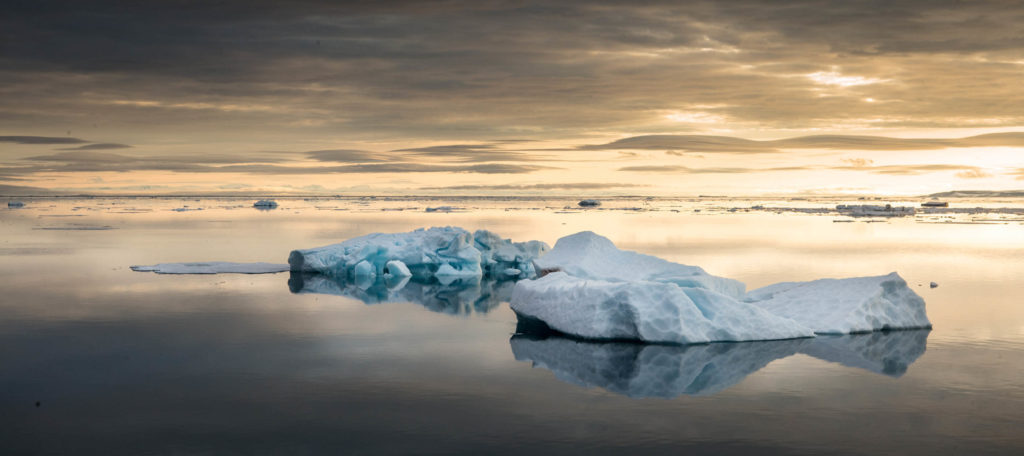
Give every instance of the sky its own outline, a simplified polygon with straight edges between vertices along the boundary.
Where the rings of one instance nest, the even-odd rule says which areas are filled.
[[[82,1],[6,0],[0,18],[0,194],[279,194],[380,195],[403,194],[534,195],[860,194],[913,195],[964,189],[1006,190],[1024,188],[1024,6],[1018,1],[889,0],[549,2],[513,1],[290,1],[248,0]]]

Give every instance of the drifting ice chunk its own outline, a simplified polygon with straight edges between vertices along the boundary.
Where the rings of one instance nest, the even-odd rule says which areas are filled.
[[[20,208],[24,207],[24,203],[20,201],[9,201],[8,203],[8,207],[11,208]]]
[[[351,239],[341,243],[322,247],[290,252],[289,263],[292,271],[317,272],[330,276],[343,278],[368,277],[371,270],[377,276],[383,276],[385,267],[399,261],[404,269],[399,272],[420,279],[435,277],[443,281],[470,278],[478,279],[486,275],[498,274],[509,267],[533,274],[532,260],[548,249],[547,245],[537,241],[514,243],[489,232],[481,230],[473,234],[456,227],[421,229],[407,233],[377,233]]]
[[[588,339],[622,339],[669,343],[702,343],[706,342],[786,339],[814,336],[810,329],[789,319],[774,315],[758,307],[711,290],[679,286],[674,283],[646,281],[614,282],[573,277],[562,271],[550,273],[540,279],[518,282],[511,297],[511,308],[519,315],[540,320],[556,331]],[[549,255],[559,250],[557,246]]]
[[[275,201],[271,200],[259,200],[253,204],[253,207],[260,209],[273,209],[278,207],[278,205]]]
[[[542,271],[564,271],[570,276],[614,282],[628,282],[645,281],[676,284],[681,287],[705,288],[740,300],[744,296],[745,284],[736,280],[714,276],[707,273],[700,267],[675,263],[659,258],[630,251],[619,250],[609,239],[589,231],[585,231],[561,238],[550,252],[534,261],[535,265]]]
[[[283,272],[289,270],[289,265],[283,264],[261,263],[206,262],[191,262],[189,263],[164,263],[147,266],[129,266],[133,271],[146,272],[154,272],[160,274],[210,274],[227,273],[258,274]]]
[[[601,201],[594,199],[586,199],[579,201],[578,204],[581,207],[596,207],[601,205]]]
[[[772,285],[749,292],[745,300],[774,314],[794,320],[821,334],[842,334],[887,329],[931,328],[925,309],[925,303],[922,298],[912,291],[898,274],[894,272],[884,276],[841,279],[823,279],[807,282],[789,282]]]

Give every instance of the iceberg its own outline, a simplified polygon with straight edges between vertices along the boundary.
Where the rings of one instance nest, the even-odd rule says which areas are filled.
[[[670,398],[682,395],[712,395],[731,387],[776,360],[799,354],[805,354],[825,361],[893,377],[900,377],[925,351],[929,330],[894,331],[842,336],[823,336],[812,339],[691,345],[686,346],[613,342],[586,341],[537,332],[536,327],[520,325],[509,343],[516,361],[532,362],[532,366],[549,370],[561,381],[586,387],[598,387],[613,393],[639,398]]]
[[[259,263],[240,263],[215,261],[210,262],[164,263],[146,266],[142,265],[129,266],[131,270],[141,272],[154,272],[158,274],[214,274],[225,273],[258,274],[285,272],[289,270],[289,265],[258,262]]]
[[[18,201],[9,201],[8,204],[8,208],[21,208],[25,206],[24,202]]]
[[[669,283],[684,287],[701,288],[713,291],[742,300],[745,290],[745,284],[737,280],[714,276],[709,274],[699,267],[674,263],[660,258],[631,251],[620,250],[608,239],[589,231],[586,231],[560,238],[552,250],[533,261],[539,272],[562,271],[573,277],[615,282],[634,282],[639,281]]]
[[[685,344],[725,341],[765,340],[813,337],[814,333],[809,328],[790,319],[777,316],[759,307],[709,289],[679,286],[675,283],[640,280],[616,282],[571,276],[562,270],[537,279],[517,282],[511,297],[511,307],[519,316],[538,319],[555,331],[588,339],[625,340],[640,340],[650,342]]]
[[[791,319],[821,334],[842,334],[891,329],[932,328],[926,314],[924,300],[908,287],[906,281],[894,272],[883,276],[836,279],[822,279],[806,282],[784,282],[751,291],[744,300],[775,315]]]
[[[278,202],[271,200],[257,200],[252,206],[260,210],[269,210],[274,209],[278,207]]]
[[[374,282],[376,277],[398,274],[423,280],[433,278],[447,283],[464,279],[475,279],[500,274],[509,269],[518,269],[522,277],[535,277],[533,260],[549,249],[544,242],[534,241],[516,243],[485,230],[479,230],[474,233],[455,227],[436,227],[404,233],[374,233],[324,247],[291,251],[288,261],[292,272],[316,272],[327,276],[349,279],[356,282]]]
[[[586,339],[620,339],[664,343],[699,343],[721,341],[772,340],[813,336],[817,334],[843,334],[893,329],[930,328],[923,301],[896,272],[885,276],[780,283],[747,293],[742,282],[709,274],[699,267],[673,263],[656,257],[617,249],[610,240],[588,231],[561,238],[552,250],[533,261],[540,279],[520,281],[512,292],[511,307],[519,316],[541,320],[556,331]]]
[[[288,282],[290,291],[295,294],[305,294],[309,293],[334,295],[357,299],[367,304],[409,302],[421,305],[431,311],[453,315],[466,315],[476,313],[487,313],[509,299],[515,282],[508,280],[498,280],[487,278],[480,280],[461,280],[445,283],[436,280],[426,281],[387,275],[378,278],[372,283],[347,282],[344,278],[330,277],[315,273],[292,272]]]

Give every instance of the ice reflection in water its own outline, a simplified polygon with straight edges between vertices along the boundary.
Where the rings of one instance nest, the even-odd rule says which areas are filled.
[[[381,277],[374,282],[360,283],[313,273],[292,272],[288,282],[291,293],[312,293],[336,295],[357,299],[367,304],[394,302],[410,302],[418,304],[434,312],[456,315],[465,315],[475,313],[486,313],[509,300],[515,281],[490,278],[441,282],[434,278],[428,280],[403,278]]]
[[[900,377],[925,351],[929,330],[890,331],[865,334],[761,342],[717,343],[698,345],[663,345],[626,342],[585,341],[554,334],[532,332],[535,328],[521,325],[520,330],[527,329],[527,333],[520,332],[511,338],[511,348],[516,360],[532,362],[533,366],[548,369],[560,380],[586,387],[598,387],[614,393],[637,398],[653,397],[670,398],[682,395],[712,395],[731,387],[775,360],[801,353],[826,361],[863,369],[893,377]]]

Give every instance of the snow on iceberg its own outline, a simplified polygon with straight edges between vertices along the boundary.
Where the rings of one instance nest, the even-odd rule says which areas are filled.
[[[129,267],[134,271],[143,272],[154,272],[158,274],[213,274],[226,273],[259,274],[285,272],[289,270],[289,265],[268,263],[246,263],[218,262],[209,262],[164,263],[146,266],[138,265]]]
[[[292,251],[289,258],[290,270],[298,272],[315,272],[334,277],[340,277],[360,282],[374,282],[376,277],[398,273],[420,279],[435,278],[442,282],[450,282],[461,279],[473,279],[500,274],[509,269],[518,269],[523,277],[534,277],[533,260],[549,249],[545,243],[537,241],[514,243],[488,231],[479,230],[474,233],[455,227],[436,227],[404,233],[375,233],[351,239],[341,243],[317,248]]]
[[[616,282],[631,282],[640,281],[670,283],[683,287],[703,288],[727,295],[741,300],[745,291],[745,284],[737,280],[714,276],[709,274],[699,267],[674,263],[660,258],[631,251],[620,250],[608,239],[589,231],[585,231],[561,238],[550,252],[533,261],[540,271],[563,271],[573,277]]]
[[[908,287],[906,281],[894,272],[883,276],[836,279],[822,279],[806,282],[785,282],[754,290],[747,294],[746,301],[776,315],[791,319],[821,334],[844,334],[889,329],[932,328],[926,314],[924,300]]]
[[[575,277],[558,270],[538,279],[517,282],[511,297],[511,307],[519,316],[537,319],[556,331],[588,339],[617,339],[684,344],[729,341],[765,340],[813,337],[814,333],[807,327],[721,293],[709,289],[679,286],[675,283],[639,280],[620,282]]]

